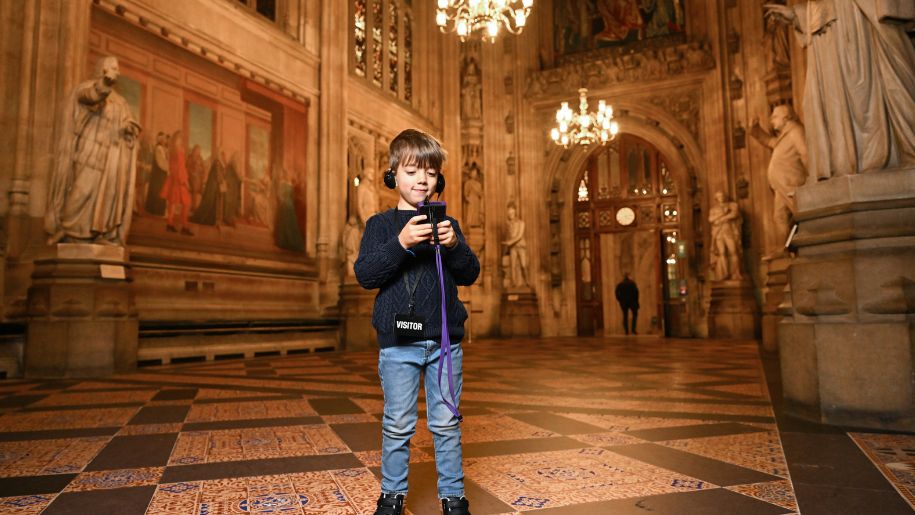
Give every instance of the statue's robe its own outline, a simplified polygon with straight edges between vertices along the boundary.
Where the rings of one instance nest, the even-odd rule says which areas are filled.
[[[818,0],[794,5],[800,42],[808,48],[806,86],[804,97],[804,120],[808,144],[810,177],[814,180],[897,166],[915,166],[915,51],[900,22],[915,18],[910,0]]]

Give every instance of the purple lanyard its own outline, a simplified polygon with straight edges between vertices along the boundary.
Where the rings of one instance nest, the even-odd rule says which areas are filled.
[[[443,402],[458,420],[460,423],[464,420],[458,409],[454,390],[453,379],[453,371],[450,336],[448,329],[445,297],[445,293],[442,261],[440,244],[436,241],[435,248],[435,255],[441,295],[441,343],[439,364],[437,375],[441,398]],[[441,365],[443,357],[447,364],[447,372],[448,384],[451,402],[446,399],[442,390],[441,392],[442,369]]]

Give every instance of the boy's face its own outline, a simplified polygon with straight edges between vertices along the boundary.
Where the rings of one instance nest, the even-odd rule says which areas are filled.
[[[419,202],[426,200],[435,190],[438,178],[438,172],[431,168],[425,169],[415,164],[398,165],[395,176],[397,184],[397,189],[402,200],[415,209]]]

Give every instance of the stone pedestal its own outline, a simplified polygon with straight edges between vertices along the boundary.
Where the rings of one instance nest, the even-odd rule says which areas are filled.
[[[790,298],[785,292],[788,280],[787,270],[791,259],[787,254],[774,257],[766,257],[761,260],[766,271],[766,282],[763,290],[762,343],[764,350],[771,352],[777,352],[778,348],[777,331],[778,324],[784,316],[785,303],[786,299],[790,306]]]
[[[500,336],[514,336],[531,337],[540,335],[540,316],[536,294],[529,289],[510,289],[502,294],[502,310],[500,324]]]
[[[915,338],[915,176],[915,169],[882,171],[838,177],[798,189],[799,230],[794,240],[799,254],[788,270],[794,313],[779,324],[778,335],[784,395],[788,412],[823,423],[915,432],[915,396],[913,392],[913,346]]]
[[[377,336],[371,321],[374,302],[377,292],[364,289],[356,282],[346,282],[341,287],[340,299],[342,319],[342,332],[343,350],[366,350],[377,349]]]
[[[714,281],[711,286],[711,296],[708,319],[709,327],[709,338],[727,338],[750,339],[756,338],[758,334],[758,309],[752,285],[748,279],[736,280]]]
[[[131,281],[126,249],[119,247],[91,244],[58,244],[50,249],[49,253],[36,260],[28,295],[28,321],[25,350],[25,373],[27,377],[81,377],[102,376],[135,369],[137,357],[138,321],[129,285]]]

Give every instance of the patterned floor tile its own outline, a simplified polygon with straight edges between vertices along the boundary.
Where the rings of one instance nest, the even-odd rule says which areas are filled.
[[[38,430],[116,427],[125,425],[139,409],[139,407],[126,407],[122,408],[103,408],[7,413],[0,417],[0,430],[5,431],[31,431]]]
[[[57,494],[43,494],[41,495],[34,495],[0,498],[0,513],[14,515],[35,515],[39,514],[56,498]]]
[[[788,470],[778,433],[774,431],[753,433],[657,442],[659,444],[766,473],[786,478],[788,477]]]
[[[68,390],[50,396],[30,405],[29,408],[38,407],[93,405],[115,404],[122,403],[146,403],[156,394],[155,390],[116,391],[96,392],[73,392]]]
[[[347,446],[329,427],[322,425],[302,426],[185,432],[180,434],[169,459],[169,465],[183,465],[206,463],[327,454],[337,454],[349,452]]]
[[[193,404],[185,422],[208,422],[234,420],[296,417],[312,415],[317,415],[307,400],[274,400],[268,401],[204,404]]]
[[[478,415],[471,417],[473,422],[462,425],[462,442],[466,443],[534,438],[546,438],[560,435],[500,414],[501,415]],[[417,424],[416,433],[412,441],[416,446],[433,446],[433,436],[429,431],[424,420],[420,420]]]
[[[164,467],[148,467],[150,468],[133,469],[111,470],[81,473],[63,490],[67,492],[74,491],[88,491],[152,485],[157,485],[164,471]]]
[[[762,500],[790,510],[796,511],[798,508],[793,488],[789,480],[782,480],[763,483],[759,483],[726,487],[729,490]]]
[[[665,493],[716,488],[715,485],[657,467],[598,448],[587,448],[503,457],[481,458],[466,460],[465,468],[467,476],[506,503],[521,511]]]
[[[327,415],[322,415],[321,417],[325,423],[330,424],[361,423],[362,422],[377,422],[377,418],[375,416],[365,413],[360,414],[349,414]]]
[[[0,477],[14,477],[72,473],[81,471],[92,461],[111,439],[110,437],[86,437],[84,438],[59,439],[28,441],[0,442]]]
[[[909,504],[915,509],[915,435],[902,435],[859,433],[848,433],[851,438]]]
[[[118,436],[156,434],[171,433],[175,433],[180,431],[182,427],[183,423],[165,423],[161,424],[150,424],[128,425],[121,428],[117,434]]]

